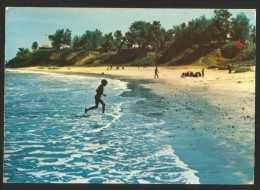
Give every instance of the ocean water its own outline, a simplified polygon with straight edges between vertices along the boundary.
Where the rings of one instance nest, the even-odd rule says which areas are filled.
[[[95,92],[100,83],[100,79],[88,77],[13,71],[6,71],[5,94],[5,115],[4,182],[35,183],[161,183],[199,183],[199,179],[196,175],[196,171],[190,168],[175,154],[172,146],[160,142],[159,138],[167,133],[162,127],[165,122],[158,118],[135,113],[132,107],[144,99],[139,97],[123,97],[119,95],[129,90],[126,82],[108,79],[108,85],[104,88],[107,96],[102,99],[107,103],[105,115],[101,113],[101,107],[84,115],[84,108],[93,105]]]
[[[121,81],[107,78],[108,84],[105,88],[106,97],[102,98],[107,105],[105,115],[101,111],[101,106],[97,109],[84,114],[84,108],[94,105],[95,90],[100,84],[100,79],[83,76],[7,70],[5,74],[5,92],[4,181],[10,183],[112,183],[135,184],[139,183],[160,184],[246,184],[253,180],[254,164],[254,139],[245,138],[239,142],[226,136],[224,129],[231,126],[218,118],[227,110],[219,110],[200,96],[190,95],[186,92],[168,98],[159,96],[140,85],[148,82],[144,80],[129,80]],[[248,121],[249,130],[245,133],[254,133],[253,121]],[[207,112],[207,119],[202,115]],[[241,137],[245,134],[237,132]],[[207,110],[203,110],[206,103]]]

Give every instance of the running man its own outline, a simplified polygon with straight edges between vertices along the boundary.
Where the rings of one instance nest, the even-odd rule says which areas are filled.
[[[105,104],[101,98],[102,94],[104,96],[106,96],[106,94],[103,94],[104,88],[107,84],[107,80],[103,79],[101,81],[101,85],[96,89],[96,93],[97,92],[95,96],[95,106],[93,106],[87,109],[85,107],[85,114],[90,110],[97,109],[100,102],[102,105],[102,113],[106,112],[105,111]]]

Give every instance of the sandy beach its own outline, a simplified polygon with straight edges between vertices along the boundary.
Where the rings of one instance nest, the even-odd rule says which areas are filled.
[[[180,92],[186,91],[188,93],[196,93],[205,98],[211,103],[219,107],[219,109],[223,108],[227,108],[240,115],[247,118],[254,118],[255,110],[255,67],[252,67],[252,71],[241,73],[228,73],[228,70],[205,69],[204,77],[188,77],[182,78],[180,77],[182,73],[187,71],[200,72],[202,68],[198,66],[180,66],[176,67],[159,67],[159,79],[154,79],[154,67],[125,67],[123,70],[121,66],[117,71],[115,67],[111,70],[107,67],[33,67],[19,68],[22,70],[48,72],[81,75],[92,75],[103,78],[128,79],[140,79],[151,80],[151,83],[140,84],[160,95],[169,97],[175,94],[176,95]]]
[[[241,73],[233,73],[229,74],[227,70],[205,69],[205,73],[204,77],[192,77],[180,78],[181,74],[188,71],[199,72],[203,68],[196,66],[183,66],[181,67],[158,67],[159,71],[159,79],[154,79],[154,67],[136,68],[138,67],[127,67],[116,70],[115,67],[111,70],[106,67],[36,67],[22,68],[22,70],[30,71],[51,72],[73,75],[85,75],[94,76],[102,78],[108,78],[141,82],[140,85],[151,90],[157,95],[165,98],[166,106],[161,110],[168,118],[172,116],[177,117],[184,126],[176,126],[173,123],[175,139],[173,143],[176,152],[184,162],[195,167],[201,171],[200,177],[201,183],[209,181],[214,184],[215,175],[210,179],[211,174],[207,173],[209,166],[215,163],[211,160],[201,161],[203,154],[216,154],[215,158],[221,160],[220,154],[225,155],[229,162],[235,165],[219,165],[224,168],[218,168],[220,172],[225,168],[235,168],[233,172],[240,177],[242,182],[247,184],[254,180],[244,176],[245,173],[250,173],[252,172],[234,167],[242,162],[244,157],[249,162],[244,164],[252,166],[254,159],[252,152],[254,150],[255,130],[254,126],[255,114],[255,72],[253,67],[251,72]],[[187,106],[186,110],[179,110],[173,106],[173,99],[180,96],[183,101],[184,107]],[[218,144],[208,144],[212,138],[217,139]],[[202,136],[210,140],[207,142],[201,140]],[[188,122],[194,122],[190,130]],[[214,113],[220,114],[214,118]],[[209,150],[209,147],[214,147],[214,150]],[[230,152],[225,153],[226,147]],[[148,81],[143,83],[140,81]],[[203,100],[203,102],[195,102]],[[192,134],[196,133],[196,137]],[[230,157],[226,155],[230,153]],[[175,113],[177,115],[170,115]],[[179,142],[185,142],[184,144]],[[221,148],[225,146],[225,149]]]
[[[164,95],[168,95],[173,93],[180,88],[187,88],[205,87],[211,92],[217,96],[224,96],[224,99],[216,98],[210,98],[210,100],[216,104],[223,104],[223,106],[232,106],[234,105],[229,103],[233,98],[246,97],[254,96],[255,92],[255,67],[252,67],[252,72],[238,73],[233,73],[229,74],[227,70],[205,69],[205,77],[191,77],[181,78],[180,75],[184,72],[190,71],[197,72],[201,72],[202,67],[194,66],[183,66],[179,67],[159,67],[159,79],[153,79],[154,78],[154,67],[139,67],[141,68],[133,67],[125,67],[123,70],[121,66],[117,71],[115,67],[111,70],[106,67],[33,67],[19,68],[23,70],[39,71],[48,72],[52,72],[72,74],[89,74],[100,75],[100,77],[111,77],[119,79],[152,79],[153,83],[146,85],[157,93]],[[248,107],[254,107],[254,102],[250,102],[253,104],[248,103]]]

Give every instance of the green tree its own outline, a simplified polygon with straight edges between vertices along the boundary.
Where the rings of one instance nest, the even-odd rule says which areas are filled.
[[[253,26],[250,31],[250,35],[251,41],[253,44],[256,44],[256,26]]]
[[[102,32],[100,30],[96,29],[95,31],[91,31],[87,30],[81,37],[80,42],[81,46],[88,50],[97,50],[102,44]]]
[[[126,32],[125,37],[123,37],[124,42],[127,46],[129,50],[130,46],[131,48],[134,43],[135,43],[134,38],[131,32]]]
[[[82,48],[84,48],[86,51],[87,47],[87,44],[91,44],[90,43],[91,35],[90,36],[91,32],[90,31],[86,31],[80,38],[79,46]],[[88,45],[89,46],[91,45]]]
[[[28,48],[18,48],[18,51],[16,55],[18,57],[22,57],[31,52],[29,50]]]
[[[237,18],[232,18],[231,23],[231,31],[230,35],[232,40],[234,41],[239,40],[245,43],[249,38],[249,33],[250,29],[249,20],[243,12],[242,12],[235,17]]]
[[[167,31],[163,28],[161,28],[160,31],[160,39],[159,37],[160,43],[160,50],[164,50],[170,43],[172,43],[173,36],[171,35],[170,30]]]
[[[64,33],[64,35],[62,41],[62,45],[67,46],[65,45],[70,46],[71,46],[71,31],[67,29],[66,30]]]
[[[187,27],[183,24],[179,26],[175,27],[175,36],[177,43],[181,44],[187,47],[192,45],[195,44],[202,46],[206,45],[214,41],[219,41],[219,31],[215,24],[215,20],[213,19],[207,19],[204,15],[200,17],[189,21]]]
[[[35,40],[35,43],[34,41],[31,48],[33,49],[31,50],[34,50],[38,49],[38,44]]]
[[[182,37],[182,36],[185,32],[186,28],[186,24],[185,23],[181,23],[183,24],[173,26],[172,33],[173,31],[174,38],[175,40]]]
[[[66,46],[70,46],[71,44],[71,31],[67,29],[66,30],[62,29],[55,31],[55,34],[51,35],[48,36],[49,40],[51,41],[52,47],[57,48],[55,49],[60,49],[62,47]]]
[[[218,31],[218,41],[226,41],[229,33],[230,33],[231,26],[230,23],[230,19],[232,15],[227,9],[222,9],[218,10],[214,10],[214,13],[215,15],[213,19],[215,25]]]
[[[74,50],[78,48],[81,48],[80,36],[77,35],[73,37],[72,43],[72,47]]]
[[[206,19],[205,15],[200,17],[192,21],[193,22],[189,27],[188,31],[193,31],[188,33],[192,33],[193,38],[192,36],[190,39],[191,44],[198,44],[201,46],[205,45],[211,42],[217,36],[214,36],[212,32],[214,32],[210,29],[212,25],[212,20]]]
[[[167,30],[164,34],[164,40],[165,48],[168,47],[169,47],[169,45],[173,43],[174,39],[174,33],[173,29],[171,29]]]
[[[102,32],[100,30],[96,29],[97,30],[93,31],[92,42],[93,49],[96,50],[101,47],[102,43]]]
[[[104,41],[102,46],[104,51],[104,52],[108,53],[112,50],[113,46],[113,41],[114,39],[112,33],[108,33],[110,34],[105,34],[104,37]]]
[[[146,51],[148,47],[149,44],[151,44],[152,38],[152,25],[148,22],[141,21],[137,21],[133,23],[132,23],[130,27],[130,32],[134,41],[134,42],[138,43],[139,47]]]
[[[189,34],[189,38],[192,42],[193,38],[193,33],[196,27],[196,23],[193,19],[192,21],[188,22],[189,32],[190,36]]]
[[[119,53],[124,42],[125,38],[123,40],[123,36],[121,31],[120,30],[116,30],[114,33],[114,35],[116,42],[117,50]]]

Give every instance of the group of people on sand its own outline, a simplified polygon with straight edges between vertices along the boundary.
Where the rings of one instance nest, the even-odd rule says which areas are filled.
[[[190,71],[184,72],[181,74],[181,78],[190,77],[204,77],[204,67],[201,72],[194,72]]]
[[[114,69],[113,68],[112,64],[111,66],[107,68],[107,71],[110,70]],[[119,66],[117,64],[116,69],[117,70],[119,70]],[[124,66],[122,66],[122,70],[124,70]]]

